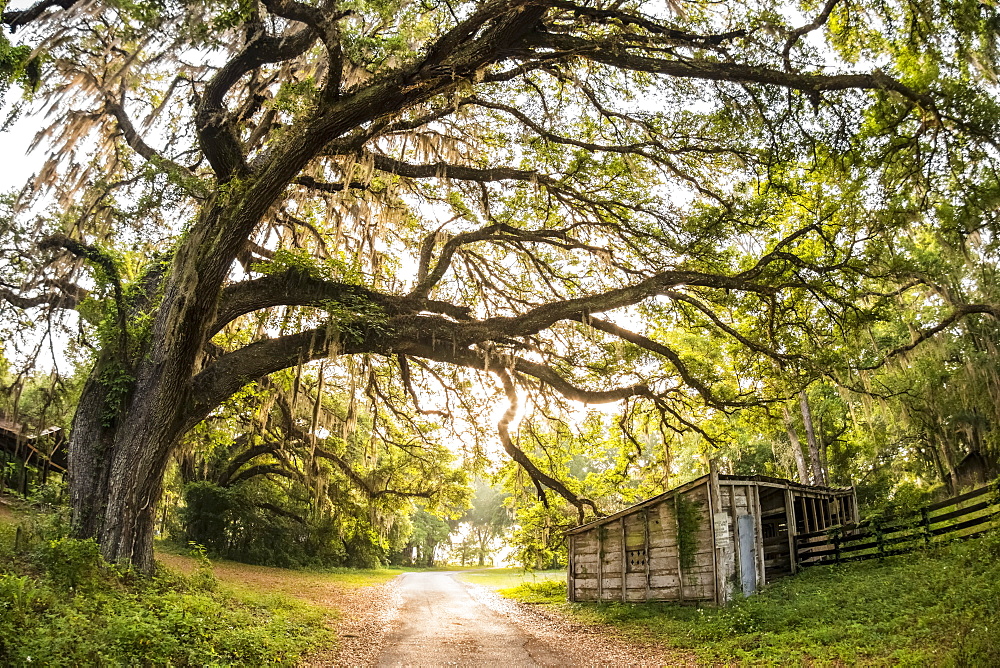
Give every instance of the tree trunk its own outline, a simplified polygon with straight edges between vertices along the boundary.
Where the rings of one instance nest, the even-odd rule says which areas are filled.
[[[810,408],[808,402],[807,394],[804,389],[800,391],[800,406],[806,433],[813,477],[813,484],[818,485],[826,485],[826,478],[823,470],[818,443],[814,432]]]
[[[801,445],[787,406],[782,406],[786,429],[796,464],[799,481],[804,484],[808,484],[810,480],[806,464]]]
[[[178,249],[167,276],[163,299],[157,304],[138,305],[131,316],[141,315],[143,307],[155,309],[156,318],[150,331],[125,332],[118,341],[107,343],[88,378],[75,414],[69,448],[73,535],[96,539],[106,560],[150,573],[154,566],[152,546],[157,505],[162,492],[163,479],[172,450],[184,432],[199,420],[190,414],[191,381],[216,312],[216,302],[228,262],[217,257],[221,239],[211,237],[211,226],[202,226]]]
[[[87,382],[75,415],[69,447],[71,504],[73,511],[73,534],[79,537],[95,538],[100,545],[102,554],[109,562],[132,566],[143,572],[150,572],[154,566],[152,546],[157,504],[162,491],[162,482],[172,447],[177,440],[176,424],[180,406],[176,405],[172,415],[161,414],[162,419],[148,420],[137,418],[143,406],[163,404],[145,392],[136,392],[128,403],[136,408],[115,417],[108,412],[113,409],[107,395],[106,381],[102,382],[102,365],[98,363]]]

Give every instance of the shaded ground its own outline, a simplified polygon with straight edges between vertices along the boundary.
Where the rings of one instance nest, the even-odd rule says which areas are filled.
[[[8,502],[4,498],[0,497],[0,521],[9,522],[14,522],[16,518],[12,510],[7,506]]]

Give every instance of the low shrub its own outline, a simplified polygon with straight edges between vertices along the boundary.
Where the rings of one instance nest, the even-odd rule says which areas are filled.
[[[282,596],[269,596],[265,601],[220,590],[202,550],[198,571],[188,577],[161,569],[153,576],[141,576],[109,566],[100,557],[94,541],[70,539],[62,535],[35,536],[18,550],[12,545],[16,529],[0,522],[0,554],[11,555],[12,559],[0,560],[0,666],[85,666],[160,665],[179,666],[293,664],[305,651],[330,639],[321,610]],[[23,529],[22,535],[32,536],[31,530]]]

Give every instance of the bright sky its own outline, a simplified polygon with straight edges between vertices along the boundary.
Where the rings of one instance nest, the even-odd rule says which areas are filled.
[[[41,126],[41,119],[26,117],[21,119],[8,130],[0,134],[0,192],[4,192],[22,187],[27,180],[41,165],[44,160],[44,150],[39,150],[26,158],[26,152],[35,134]],[[12,88],[7,94],[8,100],[17,98],[20,92]],[[3,106],[1,119],[5,119],[10,109],[10,104]]]

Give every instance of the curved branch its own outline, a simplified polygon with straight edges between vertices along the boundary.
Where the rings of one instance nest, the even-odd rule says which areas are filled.
[[[425,299],[414,296],[402,297],[380,293],[358,285],[315,278],[304,272],[291,269],[284,272],[233,284],[225,288],[220,299],[219,313],[210,331],[214,335],[230,322],[241,316],[254,311],[275,306],[309,306],[322,307],[333,302],[348,308],[365,305],[369,310],[374,306],[388,316],[425,311],[444,314],[456,319],[467,320],[470,309],[441,301]]]
[[[306,520],[300,516],[290,511],[288,511],[268,502],[256,502],[254,506],[268,511],[276,515],[290,519],[306,527],[307,523]]]
[[[764,84],[809,93],[844,90],[891,90],[929,110],[936,108],[931,97],[916,92],[892,77],[878,70],[865,74],[827,74],[790,72],[746,64],[699,59],[673,60],[636,55],[617,43],[593,41],[569,35],[538,31],[525,39],[532,48],[549,49],[618,68],[682,78],[750,84]]]
[[[584,320],[585,324],[634,344],[649,351],[654,352],[666,358],[677,371],[685,383],[696,391],[708,405],[720,408],[724,407],[743,406],[750,405],[745,402],[738,402],[723,400],[716,397],[709,387],[696,378],[677,353],[669,347],[647,337],[621,327],[605,320],[591,317]]]
[[[227,181],[235,176],[249,172],[244,152],[225,106],[225,95],[243,76],[261,65],[286,61],[305,53],[317,38],[315,31],[307,27],[288,36],[277,38],[259,32],[254,35],[240,53],[222,67],[208,83],[195,114],[195,122],[202,151],[220,181]]]
[[[86,298],[89,292],[83,288],[69,283],[64,285],[53,282],[51,287],[56,287],[58,291],[51,291],[47,293],[30,296],[25,296],[3,285],[0,285],[0,298],[18,308],[27,309],[43,305],[48,305],[56,308],[67,309],[74,309]]]
[[[105,92],[105,109],[115,118],[125,143],[146,160],[162,167],[167,171],[179,176],[190,177],[194,174],[186,167],[167,158],[146,143],[135,127],[121,103],[113,98],[110,93]]]
[[[220,477],[218,483],[221,487],[225,487],[229,486],[229,482],[241,467],[256,457],[266,454],[271,454],[282,447],[280,443],[267,443],[250,448],[241,453],[233,459],[225,472]]]
[[[497,424],[498,434],[505,450],[517,464],[525,470],[538,487],[541,498],[544,504],[548,506],[547,500],[540,486],[543,485],[553,490],[578,509],[581,521],[584,514],[584,507],[590,507],[596,516],[602,514],[594,501],[588,498],[579,496],[570,491],[563,483],[540,470],[530,458],[520,449],[516,446],[510,436],[509,427],[517,413],[519,404],[515,384],[506,369],[498,368],[492,371],[502,382],[508,401],[508,408]]]
[[[921,344],[937,335],[965,316],[972,314],[986,314],[1000,321],[1000,306],[985,304],[952,304],[955,310],[939,323],[920,332],[910,343],[896,348],[886,353],[877,364],[858,368],[864,371],[874,370],[880,368],[894,358],[914,349]]]
[[[259,464],[244,469],[237,475],[229,480],[225,487],[232,487],[239,483],[258,476],[267,475],[278,475],[294,481],[300,481],[300,476],[286,469],[270,464]]]
[[[827,1],[820,13],[813,21],[808,24],[792,30],[789,34],[782,51],[782,56],[786,70],[791,71],[791,63],[790,54],[793,47],[801,37],[819,28],[827,22],[833,10],[840,0],[827,0]]]

